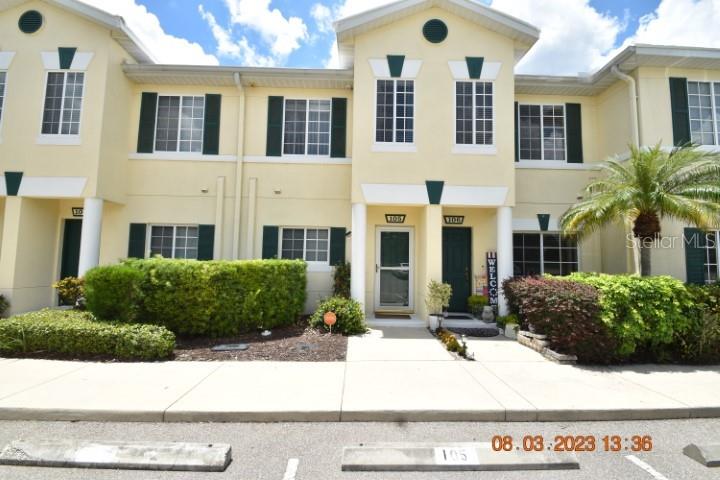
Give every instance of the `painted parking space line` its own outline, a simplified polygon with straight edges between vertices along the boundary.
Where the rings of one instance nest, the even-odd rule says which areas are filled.
[[[645,471],[656,479],[659,480],[669,480],[669,479],[649,465],[633,455],[628,455],[624,457],[633,463],[637,466]]]
[[[282,480],[296,480],[296,476],[297,470],[299,463],[299,459],[295,458],[290,458],[288,462],[285,473]]]

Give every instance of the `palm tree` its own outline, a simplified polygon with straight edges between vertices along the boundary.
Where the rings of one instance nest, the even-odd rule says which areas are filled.
[[[614,222],[621,221],[631,228],[640,250],[641,276],[651,275],[651,247],[661,234],[661,220],[665,218],[678,220],[705,230],[720,225],[720,159],[718,155],[705,152],[690,144],[667,151],[658,145],[652,148],[632,148],[629,160],[609,159],[601,165],[601,176],[586,187],[584,198],[564,213],[560,219],[560,225],[564,233],[573,234],[580,238],[587,236]]]

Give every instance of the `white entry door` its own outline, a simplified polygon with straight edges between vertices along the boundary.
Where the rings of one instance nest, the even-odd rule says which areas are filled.
[[[409,228],[395,228],[383,227],[377,229],[376,244],[375,308],[379,310],[413,310],[413,230]]]

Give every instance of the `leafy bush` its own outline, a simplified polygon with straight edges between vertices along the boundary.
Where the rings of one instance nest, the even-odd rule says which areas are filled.
[[[172,355],[175,344],[175,335],[163,327],[149,325],[108,323],[95,321],[93,316],[88,312],[53,310],[46,309],[0,321],[0,352],[7,354],[49,353],[76,358],[110,357],[123,360],[155,360],[167,358]]]
[[[676,332],[675,337],[669,349],[671,358],[676,358],[688,363],[699,364],[715,364],[720,363],[720,284],[703,286],[687,286],[694,303],[693,311],[689,316],[689,326],[684,332]]]
[[[513,324],[515,325],[519,325],[519,320],[517,314],[510,314],[505,316],[497,316],[495,321],[498,327],[503,328],[507,325]]]
[[[489,305],[489,300],[487,296],[481,295],[470,295],[467,300],[468,307],[471,313],[475,315],[481,314],[485,306]]]
[[[179,335],[196,336],[227,336],[262,328],[270,328],[291,324],[303,310],[306,292],[306,265],[303,261],[293,260],[212,261],[176,260],[155,258],[143,260],[129,260],[116,265],[97,267],[86,274],[86,290],[88,309],[102,319],[136,320],[140,322],[164,326]]]
[[[433,315],[441,314],[445,308],[449,307],[449,303],[452,295],[452,286],[446,283],[442,283],[432,280],[428,283],[425,301],[428,312],[428,314]]]
[[[592,286],[598,290],[601,309],[601,318],[618,343],[617,352],[620,357],[628,357],[636,352],[645,352],[655,360],[663,361],[662,353],[667,345],[672,343],[676,334],[685,331],[689,326],[690,318],[693,314],[694,300],[684,283],[674,278],[665,276],[641,277],[630,275],[615,275],[578,273],[570,276],[569,280]]]
[[[617,344],[610,331],[601,319],[598,291],[592,286],[566,280],[544,277],[528,277],[508,280],[502,286],[511,306],[519,315],[524,329],[532,325],[537,333],[548,335],[551,349],[566,354],[576,355],[579,361],[585,363],[608,363],[614,360]]]
[[[10,305],[6,298],[1,294],[0,295],[0,318],[2,318],[7,311],[9,309]]]
[[[125,264],[99,267],[89,270],[85,275],[85,287],[86,307],[99,318],[124,322],[133,322],[137,320],[139,309],[139,302],[141,294],[139,285],[142,279],[142,273],[129,265]]]
[[[84,282],[82,278],[72,277],[66,277],[54,283],[52,287],[57,290],[60,301],[62,305],[76,306],[84,296]]]
[[[351,267],[350,263],[340,263],[334,267],[333,278],[333,296],[337,296],[345,298],[350,298]]]
[[[361,306],[356,300],[339,297],[330,297],[320,303],[317,309],[309,320],[310,325],[316,328],[321,328],[329,329],[324,322],[324,314],[328,312],[334,312],[337,317],[337,321],[332,330],[346,335],[353,335],[366,333],[368,328],[365,322],[365,316]]]

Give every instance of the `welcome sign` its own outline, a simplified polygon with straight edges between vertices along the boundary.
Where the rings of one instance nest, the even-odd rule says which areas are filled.
[[[499,287],[498,282],[497,259],[497,253],[491,251],[486,254],[487,275],[488,281],[488,293],[489,303],[497,312],[498,298],[498,289]]]

